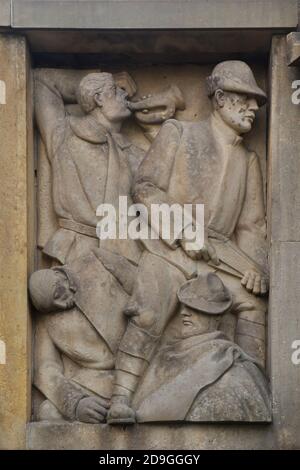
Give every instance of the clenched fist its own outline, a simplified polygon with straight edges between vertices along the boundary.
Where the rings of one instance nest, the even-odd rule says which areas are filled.
[[[82,422],[95,424],[99,423],[104,422],[106,418],[107,412],[109,406],[108,401],[99,397],[85,397],[80,400],[77,406],[76,411],[76,419]]]
[[[128,96],[130,97],[134,96],[137,90],[136,84],[135,83],[133,79],[128,73],[124,71],[125,72],[120,72],[113,75],[116,85],[123,89],[127,92]]]

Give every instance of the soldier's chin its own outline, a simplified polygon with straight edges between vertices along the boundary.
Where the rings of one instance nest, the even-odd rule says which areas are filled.
[[[130,117],[132,113],[131,112],[128,108],[124,108],[126,109],[119,110],[113,114],[112,113],[109,117],[110,122],[114,122],[116,123],[125,120]]]
[[[245,118],[245,119],[241,124],[240,128],[241,133],[246,133],[252,130],[253,120],[249,118]]]
[[[126,116],[130,116],[132,113],[131,108],[130,110],[129,106],[124,106],[123,111],[123,112]]]
[[[123,110],[122,111],[120,114],[120,116],[122,119],[126,119],[129,118],[132,114],[131,110],[128,109],[130,108],[127,108]]]
[[[201,332],[198,331],[198,327],[197,329],[194,324],[189,325],[187,324],[183,324],[181,328],[181,331],[182,337],[188,337],[193,336]]]

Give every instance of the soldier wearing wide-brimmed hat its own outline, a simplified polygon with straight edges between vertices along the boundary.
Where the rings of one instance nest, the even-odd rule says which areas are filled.
[[[177,295],[180,302],[189,308],[203,313],[209,315],[220,315],[226,312],[232,306],[233,300],[231,293],[218,276],[214,273],[209,273],[207,274],[200,274],[195,278],[188,281],[179,288]]]
[[[233,306],[233,296],[216,273],[199,274],[199,276],[183,284],[178,290],[177,295],[180,305],[181,328],[177,326],[176,335],[168,336],[160,345],[141,381],[133,400],[133,405],[139,423],[151,422],[188,421],[196,422],[223,421],[245,421],[270,420],[270,399],[267,381],[258,364],[220,330],[220,320]]]
[[[179,288],[177,295],[178,299],[181,303],[180,312],[182,319],[182,332],[183,336],[193,334],[202,334],[217,330],[221,321],[222,315],[229,311],[233,302],[233,298],[230,292],[219,277],[214,273],[200,274],[195,278],[188,281]]]

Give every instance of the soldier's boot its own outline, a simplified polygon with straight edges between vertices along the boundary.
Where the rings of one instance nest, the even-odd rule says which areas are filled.
[[[120,343],[116,359],[115,379],[110,409],[107,416],[107,424],[132,424],[136,422],[136,416],[131,404],[134,393],[139,383],[140,379],[148,365],[157,343],[159,336],[154,336],[129,321],[127,329]]]
[[[238,316],[236,331],[235,342],[248,354],[253,358],[265,369],[266,331],[266,310],[250,309],[249,310],[241,311]]]

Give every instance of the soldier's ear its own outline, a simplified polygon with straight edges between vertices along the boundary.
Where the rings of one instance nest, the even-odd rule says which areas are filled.
[[[224,107],[225,103],[225,94],[223,90],[219,89],[217,89],[214,94],[215,100],[219,108],[220,108]]]
[[[101,108],[102,106],[102,101],[100,93],[96,93],[94,96],[94,100],[97,106]]]

